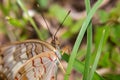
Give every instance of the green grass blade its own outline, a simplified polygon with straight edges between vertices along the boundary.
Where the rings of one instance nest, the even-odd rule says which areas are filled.
[[[37,27],[37,26],[32,18],[29,16],[28,11],[25,6],[21,0],[17,0],[17,2],[23,11],[27,14],[28,18],[28,19],[37,33],[38,37],[42,40],[43,40],[43,38],[38,28]]]
[[[92,47],[92,23],[90,22],[89,26],[88,24],[87,35],[87,51],[85,59],[85,67],[83,76],[83,80],[88,80],[89,73],[90,67],[90,59]],[[91,7],[90,6],[90,1],[89,0],[85,0],[86,9],[87,11],[87,15],[89,12]]]
[[[103,0],[98,0],[91,10],[83,24],[81,29],[79,33],[76,41],[74,46],[69,60],[68,65],[65,76],[64,80],[68,80],[69,76],[71,72],[74,61],[78,50],[80,44],[84,34],[91,19],[95,12],[99,7]]]
[[[78,71],[78,72],[83,74],[84,70],[84,64],[76,59],[75,58],[74,65],[73,66],[76,71]],[[95,72],[94,77],[93,79],[96,80],[106,80],[104,78],[99,75]],[[64,55],[62,57],[67,63],[69,61],[69,57],[65,52]]]
[[[105,35],[105,31],[104,29],[102,36],[102,38],[101,38],[99,46],[97,52],[93,65],[91,71],[90,70],[89,80],[92,80],[94,73],[97,67],[98,62],[100,57],[101,52],[104,39]]]

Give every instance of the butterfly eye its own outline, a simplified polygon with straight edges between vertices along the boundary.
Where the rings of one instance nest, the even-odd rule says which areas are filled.
[[[60,42],[56,36],[51,42],[52,46],[53,46],[58,49],[59,45],[60,47]]]

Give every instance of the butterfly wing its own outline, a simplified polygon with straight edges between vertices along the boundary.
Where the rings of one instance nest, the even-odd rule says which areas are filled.
[[[29,40],[22,42],[18,42],[10,44],[4,47],[0,48],[1,50],[0,49],[0,54],[2,54],[2,55],[7,57],[11,55],[13,55],[15,60],[19,60],[18,61],[28,58],[28,59],[34,56],[35,55],[36,55],[42,52],[49,51],[53,51],[55,48],[50,45],[49,43],[37,40]]]
[[[1,59],[0,64],[0,71],[4,72],[7,76],[8,78],[12,79],[11,77],[14,73],[14,71],[17,71],[22,65],[23,64],[28,60],[37,55],[43,52],[50,51],[54,51],[52,50],[56,49],[49,44],[45,42],[36,40],[28,40],[28,41],[13,43],[6,46],[4,46],[0,47],[0,61]]]
[[[57,63],[57,58],[54,54],[53,56],[53,51],[52,53],[50,52],[46,53],[42,53],[34,57],[25,63],[25,66],[24,64],[16,74],[15,79],[16,80],[55,80],[56,78],[56,73],[58,68]]]
[[[56,75],[58,67],[59,66],[54,65],[56,64],[52,62],[47,64],[49,66],[44,78],[46,78],[43,80],[56,80],[57,76],[56,78],[57,75]]]

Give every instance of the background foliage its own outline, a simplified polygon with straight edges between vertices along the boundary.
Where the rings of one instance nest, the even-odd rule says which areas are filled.
[[[72,49],[76,39],[78,33],[81,28],[82,25],[86,18],[85,10],[86,12],[84,0],[78,0],[78,3],[73,0],[62,1],[60,0],[54,1],[56,0],[23,0],[24,5],[25,5],[24,9],[27,9],[28,12],[33,19],[33,21],[38,29],[38,33],[36,30],[33,26],[26,13],[20,6],[16,0],[1,0],[0,5],[0,40],[1,44],[4,44],[10,42],[18,41],[22,41],[28,39],[39,39],[46,40],[50,42],[51,36],[50,34],[54,35],[55,32],[59,26],[62,22],[68,11],[71,10],[70,14],[65,21],[62,27],[59,31],[57,35],[61,42],[61,48],[66,47],[70,50]],[[92,27],[93,31],[92,35],[93,35],[92,53],[90,63],[92,65],[96,56],[96,54],[101,38],[104,29],[105,31],[106,29],[105,36],[103,42],[102,52],[100,58],[97,69],[98,74],[102,76],[105,80],[119,80],[120,76],[120,35],[119,37],[120,31],[120,14],[119,12],[120,8],[120,4],[119,0],[111,1],[113,0],[108,0],[108,2],[107,2],[103,0],[104,6],[103,4],[93,17],[92,22]],[[76,58],[77,59],[75,65],[75,70],[72,70],[70,78],[73,80],[83,79],[82,78],[83,64],[85,63],[86,46],[87,48],[86,41],[86,34],[85,34],[81,45]],[[42,12],[49,26],[51,33],[49,32],[43,19],[41,15]],[[91,2],[92,6],[97,1],[93,0]],[[79,62],[77,64],[77,61],[81,61]],[[81,66],[78,65],[82,64],[81,65]],[[81,69],[82,69],[82,70],[78,70]]]

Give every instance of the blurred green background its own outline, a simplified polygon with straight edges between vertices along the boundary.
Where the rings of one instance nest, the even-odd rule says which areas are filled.
[[[27,39],[40,39],[49,41],[51,39],[51,35],[54,35],[57,29],[62,22],[69,10],[71,10],[71,12],[63,24],[62,27],[57,34],[57,36],[61,41],[61,48],[67,47],[70,51],[71,50],[83,22],[86,16],[86,12],[85,7],[84,0],[33,0],[23,0],[25,7],[30,15],[33,19],[39,30],[40,38],[38,35],[33,26],[30,22],[26,13],[15,0],[1,0],[0,3],[0,44],[4,44],[10,42],[19,41],[23,41]],[[97,72],[101,75],[107,80],[119,80],[120,78],[120,12],[119,14],[120,6],[120,1],[118,0],[104,0],[103,3],[100,8],[96,13],[93,18],[92,22],[93,26],[93,44],[92,49],[93,47],[92,54],[92,58],[91,62],[92,64],[96,55],[93,53],[96,53],[97,49],[103,29],[106,29],[104,44],[101,56],[99,62],[97,70]],[[82,44],[80,47],[79,53],[77,55],[77,59],[78,59],[84,63],[86,50],[86,34],[83,39]],[[76,76],[77,77],[72,76],[73,78],[72,77],[73,80],[78,79],[83,77],[76,73],[78,72],[73,70],[73,74],[71,74]],[[44,14],[44,16],[50,29],[51,33],[48,30],[46,26],[45,22],[40,14]],[[95,4],[95,0],[91,0],[91,5]]]

